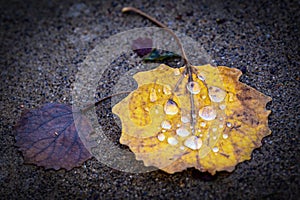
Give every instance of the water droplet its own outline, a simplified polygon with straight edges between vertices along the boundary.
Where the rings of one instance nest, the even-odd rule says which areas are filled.
[[[159,141],[164,141],[165,139],[165,135],[163,134],[158,134],[157,138],[158,138]]]
[[[174,75],[176,76],[180,75],[180,71],[177,67],[177,69],[174,69]]]
[[[196,119],[197,115],[196,114],[192,114],[192,118],[195,119]]]
[[[213,128],[212,131],[215,132],[217,131],[217,128]]]
[[[216,140],[218,138],[215,136],[213,136],[213,139]]]
[[[184,146],[180,146],[181,151],[182,150],[185,150],[185,147]]]
[[[177,139],[173,137],[169,137],[168,140],[167,140],[170,145],[174,145],[178,144],[178,140]]]
[[[199,137],[202,137],[203,135],[204,134],[199,134]]]
[[[157,95],[155,89],[152,89],[150,93],[150,97],[149,95],[150,99],[150,102],[154,102],[157,101]]]
[[[223,128],[224,127],[222,123],[221,125],[220,123],[219,128]]]
[[[167,131],[165,130],[164,128],[162,131],[163,133]]]
[[[184,116],[183,117],[182,115],[181,120],[183,123],[188,123],[190,121],[188,117]]]
[[[149,108],[147,107],[145,107],[144,110],[148,112],[149,112]]]
[[[205,127],[206,125],[206,123],[205,122],[201,122],[200,125],[201,127]]]
[[[233,125],[229,122],[227,122],[226,125],[227,127],[231,127]]]
[[[169,99],[165,105],[164,108],[165,113],[169,115],[173,115],[177,114],[179,110],[176,102],[170,99]]]
[[[178,136],[185,137],[189,135],[190,133],[187,129],[183,128],[178,128],[176,131],[176,133]]]
[[[169,95],[173,92],[171,92],[171,87],[168,85],[164,85],[163,90],[163,92],[165,95]]]
[[[227,139],[228,138],[228,134],[225,133],[222,135],[224,139]]]
[[[162,120],[161,126],[163,129],[167,129],[168,130],[172,128],[170,127],[172,127],[170,122],[165,120],[163,122]]]
[[[199,78],[197,79],[201,79],[199,80],[203,81],[205,80],[205,77],[204,76],[199,74],[197,77]]]
[[[219,88],[214,86],[210,86],[208,89],[209,96],[211,100],[211,101],[216,102],[221,102],[225,99],[226,95],[226,92],[223,90]]]
[[[201,129],[196,130],[199,132],[202,132]]]
[[[201,98],[204,99],[208,96],[205,95],[202,95]]]
[[[211,106],[206,106],[202,108],[199,111],[199,116],[203,119],[208,121],[213,120],[215,119],[217,114],[215,109]]]
[[[182,124],[177,124],[177,127],[180,127],[181,125]]]
[[[188,89],[190,93],[195,94],[201,93],[200,92],[200,85],[196,82],[192,81],[187,84],[187,89]]]
[[[196,136],[193,136],[189,137],[189,138],[185,140],[184,145],[189,148],[193,150],[195,150],[200,149],[202,145],[202,140],[198,137]]]
[[[213,147],[212,151],[216,153],[217,152],[219,151],[219,148],[217,147]]]
[[[219,108],[222,110],[223,110],[227,107],[226,106],[225,104],[221,104],[220,106],[219,104]]]

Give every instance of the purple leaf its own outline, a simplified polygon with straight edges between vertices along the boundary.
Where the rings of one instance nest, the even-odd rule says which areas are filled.
[[[138,54],[138,56],[142,57],[148,54],[152,51],[153,42],[152,39],[148,38],[138,38],[135,40],[133,40],[132,45],[132,50]]]
[[[78,131],[75,126],[75,120],[78,129],[87,133],[93,130],[88,120],[88,119],[79,113],[73,114],[71,106],[57,103],[47,103],[40,108],[23,112],[20,120],[16,126],[16,144],[22,152],[26,163],[36,164],[36,165],[45,167],[47,169],[52,168],[56,170],[63,168],[69,170],[80,165],[85,161],[91,158],[92,156],[87,148],[92,148],[90,147],[86,148],[78,134]]]

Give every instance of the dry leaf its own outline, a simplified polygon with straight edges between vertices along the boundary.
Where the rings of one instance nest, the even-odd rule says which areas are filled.
[[[152,51],[153,43],[152,39],[148,38],[140,38],[140,37],[135,40],[133,40],[132,45],[132,50],[136,52],[138,56],[142,57],[148,54]]]
[[[79,130],[88,133],[93,129],[86,118],[78,112],[73,114],[71,106],[57,103],[47,103],[40,108],[24,112],[20,120],[16,126],[16,144],[22,152],[26,163],[30,163],[45,167],[46,169],[51,168],[57,170],[61,168],[69,170],[76,166],[80,166],[83,162],[92,157],[90,153],[86,148],[78,134]],[[75,128],[75,120],[77,125]]]
[[[169,173],[175,173],[193,167],[201,171],[207,171],[212,174],[223,170],[232,171],[237,163],[251,158],[252,150],[260,146],[262,138],[271,133],[267,119],[270,112],[264,108],[271,98],[238,81],[242,73],[237,69],[220,66],[214,67],[210,65],[198,66],[193,66],[193,77],[185,76],[186,68],[174,69],[163,64],[154,70],[138,73],[133,77],[138,83],[138,88],[112,108],[113,112],[120,117],[122,124],[122,134],[120,140],[122,144],[128,145],[135,155],[137,160],[142,160],[146,166],[154,166]]]

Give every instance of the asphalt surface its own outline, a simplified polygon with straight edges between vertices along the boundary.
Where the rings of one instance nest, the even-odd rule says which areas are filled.
[[[0,199],[299,199],[299,109],[300,72],[299,40],[300,34],[299,1],[247,1],[243,2],[219,1],[144,1],[21,1],[1,2],[1,18],[1,56],[0,65],[1,69],[0,142]],[[253,151],[251,160],[240,163],[232,173],[220,172],[214,176],[191,169],[171,175],[158,170],[144,174],[126,173],[111,168],[94,159],[85,162],[82,166],[69,171],[61,170],[57,171],[44,169],[33,165],[24,164],[22,155],[15,146],[14,126],[20,117],[23,108],[34,108],[47,102],[57,102],[71,104],[72,97],[70,93],[79,67],[89,53],[102,41],[117,33],[139,27],[154,26],[150,21],[133,14],[123,15],[120,11],[123,6],[133,6],[141,9],[162,21],[172,29],[185,34],[197,41],[205,48],[215,64],[238,68],[244,72],[240,80],[274,99],[267,106],[272,112],[269,118],[269,126],[273,134],[263,139],[263,146]],[[116,142],[121,130],[110,125],[112,115],[107,103],[107,116],[102,122],[106,124],[108,134],[117,135],[110,138]],[[103,79],[110,80],[109,72]]]

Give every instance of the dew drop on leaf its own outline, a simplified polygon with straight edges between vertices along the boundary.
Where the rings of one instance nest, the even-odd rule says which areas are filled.
[[[215,119],[217,115],[216,110],[211,106],[206,106],[202,108],[199,111],[199,115],[203,120],[210,121]]]
[[[231,127],[233,125],[229,122],[227,122],[226,125],[227,127]]]
[[[188,117],[184,116],[183,117],[182,115],[181,120],[183,123],[188,123],[190,121]]]
[[[167,115],[174,115],[178,113],[179,109],[176,102],[171,99],[169,99],[166,103],[164,107],[164,110]]]
[[[188,91],[193,94],[197,94],[200,93],[200,85],[196,82],[192,81],[188,83],[187,86]]]
[[[191,133],[185,128],[178,128],[176,131],[176,133],[178,136],[185,137],[189,135]]]
[[[211,100],[211,101],[216,102],[221,102],[225,99],[226,95],[226,92],[223,90],[219,88],[214,86],[210,86],[208,89],[209,96]]]
[[[170,145],[177,145],[178,144],[178,140],[177,139],[173,137],[169,137],[168,140],[167,140]]]
[[[190,136],[192,137],[187,138],[184,143],[185,146],[193,150],[195,150],[200,149],[202,145],[202,141],[199,137],[195,136]]]
[[[217,147],[213,147],[212,151],[216,153],[217,152],[219,151],[219,148]]]
[[[200,125],[201,127],[205,127],[206,125],[206,123],[205,122],[201,122]]]
[[[161,127],[164,129],[168,129],[167,130],[171,129],[171,127],[172,127],[170,122],[165,120],[161,123]]]
[[[225,133],[221,136],[225,139],[227,139],[228,138],[228,134]]]
[[[165,139],[165,135],[163,134],[159,134],[157,137],[159,141],[164,141]]]

